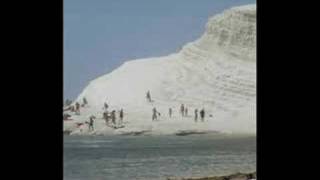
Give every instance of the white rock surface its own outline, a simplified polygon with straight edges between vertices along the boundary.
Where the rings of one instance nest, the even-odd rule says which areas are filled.
[[[180,52],[163,57],[148,58],[128,61],[115,70],[92,81],[88,85],[78,97],[76,101],[81,102],[84,96],[88,100],[89,106],[81,109],[81,115],[72,115],[72,121],[64,121],[64,130],[69,130],[74,134],[101,134],[105,135],[116,134],[124,134],[132,132],[141,132],[155,134],[173,134],[180,131],[216,131],[232,133],[256,133],[256,4],[231,8],[209,19],[204,34],[197,41],[186,44]],[[102,118],[102,108],[105,101],[110,105],[109,110],[124,108],[124,113],[125,128],[115,130],[106,126]],[[82,127],[82,131],[74,123],[88,121],[91,114],[98,117],[95,121],[95,131],[89,133],[86,123]],[[206,108],[206,118],[205,122],[194,123],[193,116],[195,108]],[[179,110],[181,103],[185,104],[189,111],[189,117],[180,117]],[[157,122],[151,121],[153,106],[162,114]],[[149,89],[154,102],[150,103],[146,101],[145,95]],[[168,107],[173,108],[173,118],[168,117]]]

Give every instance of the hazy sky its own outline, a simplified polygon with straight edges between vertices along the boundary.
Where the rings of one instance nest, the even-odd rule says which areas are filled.
[[[90,81],[102,75],[111,71],[119,66],[125,61],[133,59],[167,55],[174,52],[186,43],[193,41],[202,35],[204,31],[206,23],[209,17],[229,7],[240,5],[255,3],[255,0],[64,0],[64,98],[74,99]]]

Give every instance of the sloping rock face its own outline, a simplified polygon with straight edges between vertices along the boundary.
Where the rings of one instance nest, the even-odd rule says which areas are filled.
[[[99,117],[95,121],[95,134],[111,134],[119,132],[128,133],[139,131],[158,133],[173,134],[182,130],[190,132],[213,131],[239,133],[255,133],[256,129],[256,5],[248,5],[229,9],[209,19],[204,34],[197,40],[187,44],[177,53],[162,57],[141,59],[129,61],[113,71],[92,81],[88,85],[78,97],[75,102],[82,102],[82,98],[86,97],[89,105],[81,109],[80,115],[71,114],[74,121],[65,123],[65,130],[77,131],[83,133],[88,133],[87,129],[78,130],[74,124],[74,122],[83,123],[92,115]],[[110,110],[117,110],[124,109],[125,128],[118,130],[107,128],[102,118],[102,107],[106,101],[109,105]],[[206,121],[202,123],[195,123],[193,115],[195,109],[206,109]],[[178,110],[183,102],[189,109],[189,116],[182,121]],[[161,113],[160,120],[156,123],[151,121],[153,106]],[[150,89],[152,99],[151,103],[146,101],[145,94]],[[173,117],[168,118],[168,110],[171,106],[173,110]]]
[[[230,55],[231,55],[246,61],[256,61],[256,5],[247,5],[229,9],[223,13],[213,17],[210,19],[206,26],[206,31],[202,37],[195,43],[199,48],[203,50],[215,52],[216,49],[219,49]]]

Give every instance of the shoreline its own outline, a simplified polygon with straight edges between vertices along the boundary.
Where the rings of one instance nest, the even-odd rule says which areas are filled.
[[[230,133],[214,131],[195,131],[181,130],[176,132],[168,133],[159,133],[145,130],[137,131],[123,132],[115,134],[91,133],[93,134],[85,133],[75,133],[74,135],[73,131],[69,130],[63,130],[63,135],[66,136],[113,136],[166,136],[171,135],[183,137],[184,136],[193,136],[212,135],[228,137],[236,136],[237,137],[252,137],[252,136],[256,137],[256,134],[254,133]]]
[[[257,179],[256,174],[256,172],[248,173],[242,173],[238,172],[240,173],[236,173],[228,175],[221,176],[203,177],[188,177],[190,178],[183,177],[185,178],[173,177],[168,178],[165,180],[255,180]]]

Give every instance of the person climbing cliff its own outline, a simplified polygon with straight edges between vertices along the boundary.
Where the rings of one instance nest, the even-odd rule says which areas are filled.
[[[205,110],[203,108],[200,112],[201,121],[204,122],[205,114]]]
[[[172,113],[172,108],[169,108],[169,116],[171,119]]]
[[[111,113],[111,119],[113,124],[116,125],[116,112],[114,109]]]
[[[109,121],[109,114],[107,110],[106,109],[103,113],[103,118],[105,121],[106,125],[108,125]]]
[[[147,91],[146,96],[148,102],[149,102],[153,101],[151,99],[150,91]]]
[[[77,101],[75,105],[76,106],[76,110],[75,110],[77,115],[80,115],[80,105]]]
[[[93,127],[94,123],[95,115],[94,117],[93,115],[89,117],[89,131],[93,131],[94,129],[94,125]]]
[[[157,111],[155,107],[154,107],[152,111],[153,112],[152,117],[152,121],[157,120]]]
[[[195,109],[194,114],[194,119],[196,123],[198,119],[198,109]]]
[[[86,98],[84,96],[83,99],[83,106],[89,105],[88,104],[88,102]]]
[[[184,108],[184,104],[181,104],[180,109],[181,115],[184,116],[184,112],[185,112]]]
[[[123,118],[124,114],[123,113],[123,109],[121,109],[119,113],[120,121],[119,123],[122,124],[123,122]]]
[[[104,105],[104,109],[108,109],[108,107],[109,107],[107,103],[105,101]]]

